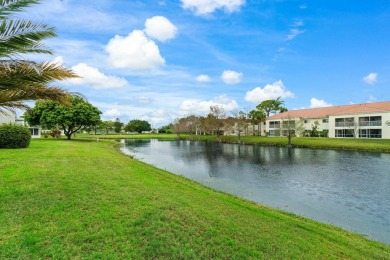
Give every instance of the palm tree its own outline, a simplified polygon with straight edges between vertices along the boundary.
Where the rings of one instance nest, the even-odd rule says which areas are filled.
[[[9,15],[19,11],[28,6],[39,3],[39,0],[0,0],[0,112],[4,112],[4,109],[13,110],[17,108],[25,108],[29,107],[23,102],[30,100],[38,100],[47,99],[62,102],[66,102],[68,96],[73,94],[61,88],[49,86],[51,82],[78,76],[70,70],[61,65],[48,62],[38,63],[31,61],[21,59],[21,54],[30,54],[34,53],[53,54],[50,50],[41,43],[45,39],[55,37],[56,35],[54,28],[42,23],[35,23],[31,21],[20,19],[8,19]]]
[[[251,110],[248,115],[252,122],[253,126],[253,135],[255,135],[255,130],[254,132],[255,127],[254,127],[257,122],[258,126],[258,134],[260,137],[261,133],[261,124],[262,120],[266,117],[265,112],[262,110],[254,109],[256,110]]]

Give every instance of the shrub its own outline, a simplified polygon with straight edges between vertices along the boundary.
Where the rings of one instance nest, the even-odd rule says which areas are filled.
[[[0,148],[24,148],[28,147],[30,142],[31,136],[29,129],[21,125],[13,124],[4,124],[0,125]]]

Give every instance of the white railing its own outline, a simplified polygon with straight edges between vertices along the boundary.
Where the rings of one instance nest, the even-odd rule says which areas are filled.
[[[361,121],[360,123],[359,121],[359,126],[382,126],[382,121]]]

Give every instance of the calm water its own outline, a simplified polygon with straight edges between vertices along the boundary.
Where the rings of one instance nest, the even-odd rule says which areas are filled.
[[[123,151],[143,161],[169,171],[189,178],[212,188],[232,194],[263,204],[323,222],[328,223],[365,235],[369,238],[390,244],[390,154],[361,152],[304,149],[291,149],[276,147],[181,141],[136,140],[126,140]]]

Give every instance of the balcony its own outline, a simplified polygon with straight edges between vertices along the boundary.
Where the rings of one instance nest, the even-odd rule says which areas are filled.
[[[382,126],[382,121],[360,121],[359,124],[359,126]]]

